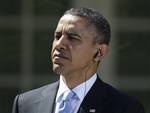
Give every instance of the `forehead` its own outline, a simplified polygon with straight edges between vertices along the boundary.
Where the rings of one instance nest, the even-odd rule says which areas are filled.
[[[58,27],[68,26],[67,27],[69,26],[70,27],[75,27],[76,29],[76,27],[80,28],[84,28],[87,27],[88,23],[86,19],[82,17],[70,15],[69,14],[67,15],[62,16],[60,20],[59,19]]]

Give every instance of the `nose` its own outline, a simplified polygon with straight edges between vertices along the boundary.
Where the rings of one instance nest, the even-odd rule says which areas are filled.
[[[66,50],[68,46],[68,43],[67,36],[63,35],[58,39],[55,39],[54,43],[57,49],[62,50]]]

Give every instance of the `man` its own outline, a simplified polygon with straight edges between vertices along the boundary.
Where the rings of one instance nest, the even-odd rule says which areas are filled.
[[[72,8],[64,13],[59,22],[55,31],[53,44],[51,52],[51,57],[53,65],[53,70],[60,76],[60,80],[56,82],[34,90],[18,95],[15,99],[13,109],[13,113],[144,113],[144,110],[141,104],[135,100],[135,99],[120,92],[111,86],[101,81],[96,72],[98,65],[108,52],[108,47],[110,39],[110,28],[109,24],[105,18],[98,12],[93,9],[85,8]]]

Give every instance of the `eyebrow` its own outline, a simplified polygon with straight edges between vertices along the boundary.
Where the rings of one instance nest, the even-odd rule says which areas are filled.
[[[70,31],[67,31],[66,34],[70,36],[75,36],[81,38],[79,39],[83,38],[78,34],[74,32]],[[57,29],[54,33],[54,35],[57,35],[58,33],[58,35],[62,33],[61,31],[57,31]]]
[[[81,40],[81,36],[78,34],[70,31],[66,33],[68,34],[67,35],[75,36],[80,38]]]
[[[61,34],[61,32],[57,31],[55,31],[54,34]]]

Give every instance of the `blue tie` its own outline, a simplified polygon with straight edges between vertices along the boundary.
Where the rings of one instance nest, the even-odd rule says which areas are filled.
[[[66,91],[68,92],[65,92],[63,96],[62,101],[59,106],[59,112],[57,113],[72,113],[73,112],[73,108],[72,107],[74,106],[71,106],[71,102],[73,102],[73,101],[78,99],[78,98],[75,92],[71,91]]]

